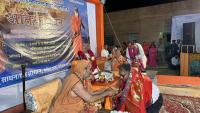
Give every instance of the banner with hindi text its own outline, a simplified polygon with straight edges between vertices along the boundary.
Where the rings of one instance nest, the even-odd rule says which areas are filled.
[[[68,72],[70,68],[70,63],[73,59],[75,55],[75,51],[80,42],[84,42],[88,37],[87,7],[85,0],[1,0],[0,3],[0,66],[0,100],[2,99],[9,98],[9,96],[18,96],[22,91],[17,91],[12,93],[13,89],[16,90],[19,88],[22,81],[21,67],[22,63],[26,65],[26,79],[28,88],[34,87],[35,85],[30,85],[32,81],[37,82],[38,85],[47,82],[51,79],[45,80],[44,79],[45,76],[53,75],[52,79],[59,77],[59,74],[53,74],[60,72]],[[14,104],[11,104],[5,101],[1,101],[0,104],[0,111],[8,108],[14,106]],[[19,97],[21,100],[19,101],[13,99],[15,104],[22,102],[22,101],[21,94]],[[77,37],[81,38],[81,41],[76,41]],[[6,94],[1,93],[6,91]],[[1,105],[6,104],[2,107]]]

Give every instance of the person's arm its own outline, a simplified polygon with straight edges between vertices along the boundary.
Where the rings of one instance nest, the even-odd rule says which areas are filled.
[[[89,94],[94,95],[100,94],[106,91],[107,90],[109,89],[107,88],[106,88],[102,90],[94,91],[93,93],[92,89],[92,85],[90,80],[86,81],[88,82],[87,85],[87,90]]]
[[[94,102],[100,99],[106,97],[104,96],[115,94],[115,91],[113,90],[107,90],[103,92],[96,94],[91,94],[87,91],[85,89],[81,83],[79,82],[72,88],[74,89],[72,89],[75,94],[81,97],[81,98],[87,102]]]

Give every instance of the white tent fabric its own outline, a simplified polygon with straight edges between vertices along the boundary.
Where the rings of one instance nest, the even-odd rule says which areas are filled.
[[[197,14],[184,15],[174,16],[172,19],[172,23],[171,36],[171,40],[175,40],[180,39],[182,40],[183,36],[183,25],[184,23],[195,22],[195,40],[196,48],[197,52],[200,52],[200,15],[199,13]]]
[[[93,51],[96,56],[97,52],[97,47],[96,32],[96,9],[95,4],[89,3],[87,3],[87,11],[88,19],[89,31],[90,43],[90,47],[92,51]]]

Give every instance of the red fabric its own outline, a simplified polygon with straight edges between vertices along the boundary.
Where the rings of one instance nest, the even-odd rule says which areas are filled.
[[[92,57],[93,56],[95,56],[93,52],[91,52],[93,51],[89,49],[88,51],[87,49],[88,54]]]
[[[152,94],[152,81],[148,76],[144,76],[144,98],[143,96],[145,103],[145,105],[148,106],[151,104]]]
[[[157,58],[157,48],[149,48],[149,66],[154,67],[158,66],[157,65],[157,60],[156,62]]]
[[[192,97],[182,96],[167,94],[162,94],[163,98],[163,108],[162,106],[161,111],[164,111],[170,113],[199,113],[200,103],[199,105],[200,101],[200,98],[198,97]]]
[[[92,65],[91,70],[93,71],[97,68],[97,64],[94,54],[91,50],[89,50],[87,51],[90,56],[90,57],[94,57],[94,60],[92,60]],[[79,55],[80,59],[83,59],[87,60],[87,58],[85,54],[84,55],[83,51],[78,51],[78,57]]]
[[[97,63],[94,53],[93,54],[92,50],[88,49],[90,50],[87,50],[87,51],[90,56],[90,57],[94,57],[94,59],[92,61],[92,71],[94,71],[97,67]]]
[[[78,51],[78,55],[80,58],[81,59],[87,60],[87,58],[85,54],[84,55],[83,51]]]
[[[122,105],[120,109],[120,111],[127,111],[131,113],[146,113],[146,107],[151,103],[152,91],[152,83],[150,79],[150,78],[147,77],[142,75],[139,71],[139,73],[135,70],[133,68],[132,75],[132,80],[130,89],[125,101]]]

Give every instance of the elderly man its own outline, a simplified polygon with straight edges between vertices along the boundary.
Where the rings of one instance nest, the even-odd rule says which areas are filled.
[[[109,89],[106,90],[93,93],[87,90],[86,86],[85,81],[90,78],[91,72],[91,66],[90,62],[85,60],[80,60],[82,61],[76,61],[78,62],[76,66],[74,68],[74,72],[72,73],[65,79],[63,88],[61,92],[58,96],[53,104],[52,109],[51,107],[50,113],[84,113],[86,103],[90,103],[98,100],[108,95],[112,95],[116,93],[116,91]]]
[[[119,73],[122,79],[121,86],[121,95],[117,106],[118,110],[123,111],[127,111],[131,113],[158,113],[162,105],[162,96],[159,96],[159,90],[157,86],[153,84],[149,77],[141,74],[137,67],[134,67],[132,70],[130,64],[121,64],[119,68]]]

